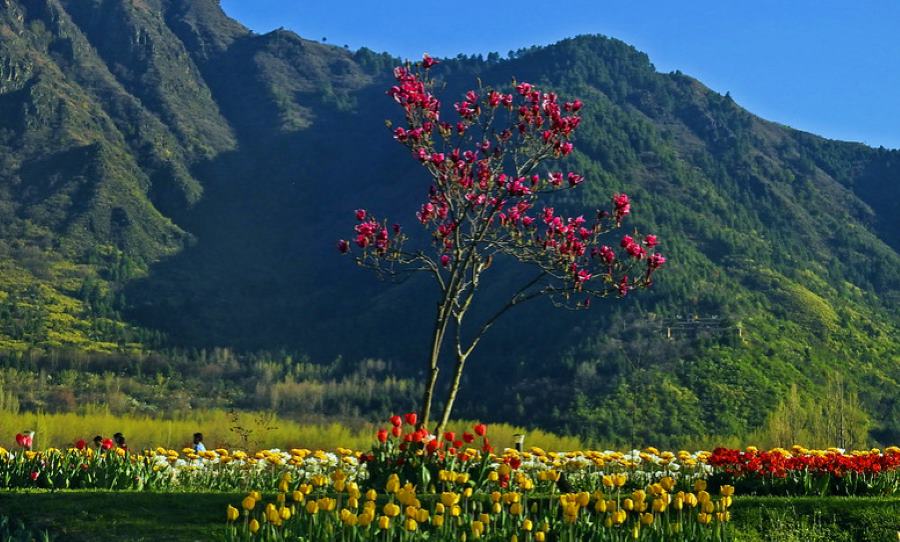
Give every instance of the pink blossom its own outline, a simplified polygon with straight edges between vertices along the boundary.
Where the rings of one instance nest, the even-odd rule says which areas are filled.
[[[630,254],[629,255],[637,259],[642,259],[646,254],[646,250],[640,245],[636,243],[632,243],[626,247],[626,251]]]
[[[619,221],[630,213],[630,204],[629,197],[624,193],[622,194],[616,194],[613,198],[613,202],[615,209],[615,216],[617,221]]]
[[[361,222],[364,221],[367,215],[367,211],[363,209],[359,209],[355,211],[355,213],[356,219]]]
[[[441,256],[440,260],[441,264],[443,267],[447,267],[449,264],[451,259],[449,255],[445,254]]]
[[[429,69],[439,62],[427,54],[427,53],[423,55],[422,65],[425,70]]]
[[[350,246],[348,241],[342,239],[337,242],[337,249],[343,254],[347,254],[345,253],[349,252]]]
[[[644,243],[648,248],[652,248],[656,246],[657,246],[658,242],[657,237],[656,235],[649,234],[645,236]]]
[[[608,246],[604,245],[605,246],[601,246],[599,253],[601,257],[607,264],[611,264],[615,261],[616,257],[614,250]]]
[[[577,174],[573,172],[568,172],[568,179],[570,187],[575,187],[583,181],[583,176]]]
[[[650,256],[648,263],[648,267],[651,271],[659,268],[666,262],[666,258],[661,254],[655,253]]]

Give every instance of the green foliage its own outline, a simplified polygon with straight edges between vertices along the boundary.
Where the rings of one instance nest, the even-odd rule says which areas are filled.
[[[26,492],[0,494],[0,506],[9,517],[23,519],[33,529],[48,530],[53,538],[78,542],[110,537],[124,540],[137,538],[188,541],[224,536],[226,507],[241,500],[245,494],[231,493],[177,493],[78,491],[61,491],[52,493]],[[734,500],[732,511],[735,541],[767,541],[788,542],[814,540],[842,540],[864,542],[880,542],[894,539],[899,528],[900,500],[884,498],[767,498],[738,496]]]

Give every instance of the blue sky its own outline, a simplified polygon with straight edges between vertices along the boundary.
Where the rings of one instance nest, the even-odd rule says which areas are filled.
[[[566,2],[515,0],[432,2],[337,0],[326,1],[269,0],[221,0],[226,12],[260,34],[283,26],[307,38],[356,49],[362,46],[414,59],[426,51],[435,56],[497,52],[504,56],[508,51],[536,44],[546,44],[579,34],[597,33],[619,38],[647,53],[659,71],[681,70],[722,93],[729,91],[737,102],[762,117],[832,138],[862,142],[900,149],[900,0],[687,0],[578,0]]]

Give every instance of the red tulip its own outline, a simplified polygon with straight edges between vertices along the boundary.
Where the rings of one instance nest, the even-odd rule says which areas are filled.
[[[482,437],[486,434],[487,428],[485,424],[480,423],[475,425],[473,429],[475,434]]]
[[[86,441],[83,439],[79,439],[75,444],[76,449],[80,450],[84,450],[86,447]]]
[[[387,430],[383,429],[379,429],[377,433],[377,438],[379,442],[384,443],[386,442],[388,438],[388,434]]]
[[[393,426],[398,426],[402,425],[402,418],[398,415],[393,415],[395,416],[391,416],[390,421]]]
[[[444,439],[449,442],[453,442],[455,439],[455,434],[449,431],[444,433]]]
[[[39,472],[35,471],[33,471],[30,473],[30,477],[32,481],[36,481],[37,480],[39,476]]]
[[[404,417],[407,424],[412,425],[416,425],[417,419],[417,415],[414,411],[410,413],[406,413]]]
[[[114,442],[112,439],[108,438],[102,441],[102,446],[101,444],[102,449],[107,450],[111,450],[114,446]]]
[[[402,433],[402,428],[399,426],[394,426],[391,430],[391,434],[395,437],[400,437]]]

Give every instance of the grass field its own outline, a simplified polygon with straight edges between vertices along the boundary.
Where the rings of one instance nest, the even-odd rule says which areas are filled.
[[[158,493],[79,491],[75,492],[0,492],[0,513],[24,521],[33,528],[48,530],[56,539],[77,542],[102,539],[146,541],[201,541],[216,540],[224,531],[226,505],[238,503],[244,494],[234,493]],[[793,542],[845,541],[888,542],[896,540],[900,529],[900,498],[812,498],[738,497],[733,506],[734,539],[738,541]]]
[[[303,423],[260,412],[241,412],[232,414],[223,410],[196,411],[189,419],[184,417],[167,419],[148,416],[118,416],[102,410],[64,413],[21,412],[0,409],[0,427],[5,432],[0,435],[0,445],[11,449],[14,433],[29,430],[36,431],[34,448],[56,447],[65,449],[80,439],[90,439],[95,435],[111,436],[115,431],[126,434],[131,449],[155,448],[159,446],[177,449],[190,445],[193,433],[199,431],[204,434],[206,445],[211,448],[250,449],[283,448],[333,449],[339,447],[362,450],[371,447],[378,425],[368,424],[351,427],[337,423]],[[537,446],[550,450],[577,450],[585,447],[577,437],[562,436],[539,430],[531,430],[507,424],[491,424],[492,443],[501,449],[513,445],[516,432],[526,434],[528,446]],[[472,421],[457,421],[450,424],[449,429],[459,431],[473,425]]]

